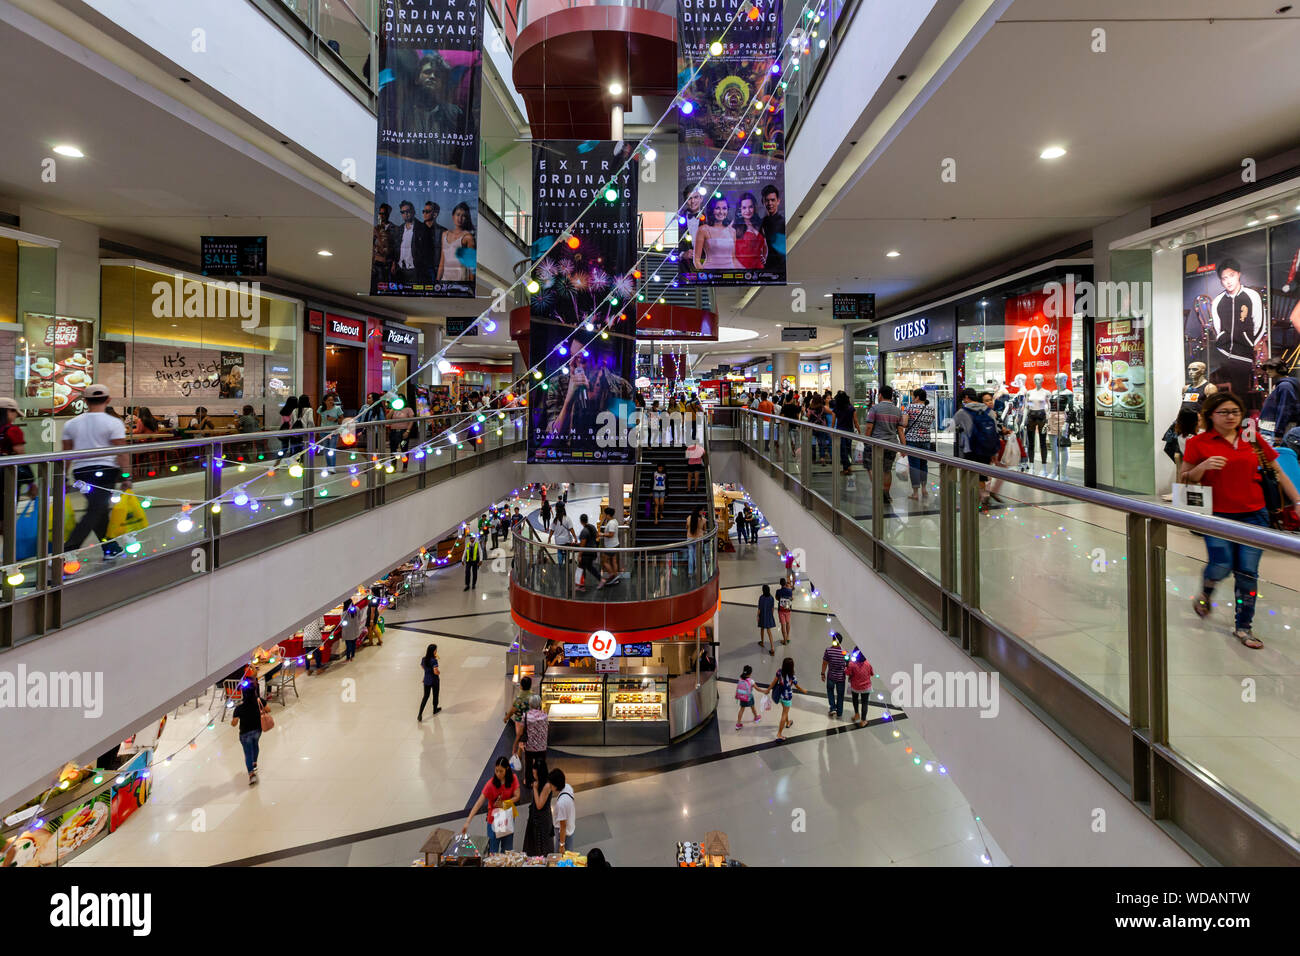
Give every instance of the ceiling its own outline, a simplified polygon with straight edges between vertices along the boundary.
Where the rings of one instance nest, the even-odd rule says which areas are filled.
[[[878,312],[959,278],[1029,253],[1049,254],[1089,236],[1092,228],[1163,196],[1238,169],[1243,156],[1266,157],[1300,144],[1300,71],[1294,52],[1300,45],[1300,10],[1274,15],[1281,0],[1016,0],[879,157],[790,252],[790,277],[807,288],[809,303],[832,291],[875,291]],[[789,313],[790,289],[767,289],[746,305],[743,321]],[[940,182],[940,167],[946,157],[956,160],[956,182]],[[1042,148],[1056,143],[1069,151],[1053,162],[1038,158]],[[1093,29],[1105,29],[1106,53],[1092,52]],[[1231,51],[1232,69],[1216,52]]]

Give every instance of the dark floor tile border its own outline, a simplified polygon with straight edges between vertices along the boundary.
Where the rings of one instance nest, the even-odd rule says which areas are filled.
[[[791,743],[834,736],[839,734],[907,719],[906,714],[901,713],[887,718],[883,717],[867,722],[862,728],[850,724],[829,728],[821,732],[814,732],[787,737],[784,741],[771,740],[737,749],[675,762],[651,769],[613,774],[576,786],[574,792],[587,792],[620,783],[643,779],[654,774],[673,772],[781,747]],[[463,819],[472,803],[468,799],[464,808],[434,816],[360,832],[217,864],[217,868],[254,866],[375,839]]]
[[[510,608],[500,609],[502,610],[445,615],[421,619],[414,619],[404,622],[386,622],[386,626],[401,626],[407,623],[423,623],[434,622],[444,620],[455,619],[503,614],[510,615]]]
[[[452,639],[457,639],[503,647],[511,647],[513,642],[492,640],[491,639],[454,634],[446,632],[403,625],[389,624],[386,628],[404,630],[413,632]]]
[[[869,699],[867,704],[887,710],[896,710],[896,717],[905,717],[905,712],[901,709],[894,708],[887,702],[881,702]],[[793,691],[795,696],[824,697],[824,693],[808,691]],[[720,684],[737,684],[739,679],[715,676],[715,681]],[[850,691],[846,684],[845,699],[851,702]],[[756,681],[756,686],[763,687],[766,685],[759,685]]]
[[[739,607],[743,607],[752,610],[756,610],[756,604],[751,604],[724,600],[719,604]],[[807,610],[796,608],[791,608],[791,613],[809,614],[823,617],[827,616],[824,611],[819,611]],[[832,617],[838,617],[834,614],[831,614]],[[779,622],[778,627],[774,630],[779,630]]]

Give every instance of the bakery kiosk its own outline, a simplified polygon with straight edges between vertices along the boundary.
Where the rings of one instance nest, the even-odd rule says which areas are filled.
[[[554,746],[665,746],[698,730],[716,712],[717,690],[713,672],[697,674],[684,666],[686,659],[672,642],[620,643],[613,657],[604,661],[593,660],[586,644],[549,642],[535,635],[522,633],[510,650],[506,686],[507,705],[518,692],[518,677],[529,675],[548,715],[548,742]],[[545,666],[546,659],[564,662]]]

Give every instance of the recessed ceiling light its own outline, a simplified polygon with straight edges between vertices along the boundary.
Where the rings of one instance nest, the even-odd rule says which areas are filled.
[[[624,93],[624,88],[622,84],[618,82],[613,82],[609,84],[608,90],[611,95],[616,96],[620,96]]]
[[[1263,216],[1266,221],[1272,221],[1277,219],[1281,216],[1279,210],[1273,207],[1271,207],[1263,211]]]
[[[61,155],[73,158],[84,158],[84,153],[78,148],[69,144],[60,144],[53,147],[53,151]]]
[[[832,297],[832,293],[826,293],[822,296],[825,297]]]
[[[780,328],[783,325],[780,323],[775,323],[776,327]]]
[[[1057,145],[1044,148],[1040,154],[1040,158],[1049,160],[1059,158],[1067,154],[1066,148]]]
[[[892,258],[898,257],[902,254],[896,250],[891,250],[886,253],[886,256]]]
[[[332,256],[332,252],[323,248],[322,250],[319,250],[317,254],[320,256],[328,257]]]

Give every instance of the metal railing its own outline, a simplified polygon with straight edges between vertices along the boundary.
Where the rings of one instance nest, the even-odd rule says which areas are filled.
[[[527,409],[511,409],[401,419],[406,438],[388,420],[350,423],[346,429],[320,428],[237,434],[0,458],[0,513],[5,531],[0,554],[0,650],[25,642],[92,614],[264,551],[497,459],[524,441]],[[92,530],[73,548],[64,548],[94,499],[118,513]],[[132,476],[130,489],[121,487],[123,473]]]
[[[376,0],[250,0],[354,94],[374,110],[378,54],[377,38],[378,6]]]
[[[1062,730],[1064,738],[1121,780],[1128,796],[1156,819],[1174,822],[1205,850],[1225,863],[1300,863],[1299,763],[1273,743],[1300,726],[1300,562],[1300,537],[961,459],[933,451],[744,409],[740,411],[735,438],[801,505],[973,657],[994,668]],[[1231,579],[1218,583],[1215,613],[1204,621],[1192,609],[1193,596],[1200,595],[1206,536],[1263,550],[1254,628],[1267,650],[1247,650],[1232,637],[1234,602]],[[886,501],[884,476],[905,457],[910,470],[892,475],[895,493]],[[932,496],[915,501],[905,498],[913,479]],[[1245,680],[1267,704],[1243,704]],[[818,444],[833,456],[828,466],[814,455]],[[996,498],[981,502],[981,475]],[[851,462],[851,475],[842,475],[841,452]]]
[[[641,547],[629,546],[630,527],[620,527],[619,547],[586,548],[538,540],[516,531],[512,533],[512,578],[519,587],[552,598],[600,603],[636,602],[654,600],[690,593],[714,580],[718,572],[716,554],[716,526],[711,522],[704,536],[661,545]],[[597,587],[605,571],[602,558],[611,560],[621,574],[619,580],[603,587]],[[578,571],[586,559],[587,585],[581,589],[577,583]]]
[[[584,7],[623,7],[661,12],[676,17],[676,0],[519,0],[517,11],[518,30],[521,34],[529,24],[546,16],[563,10]]]

